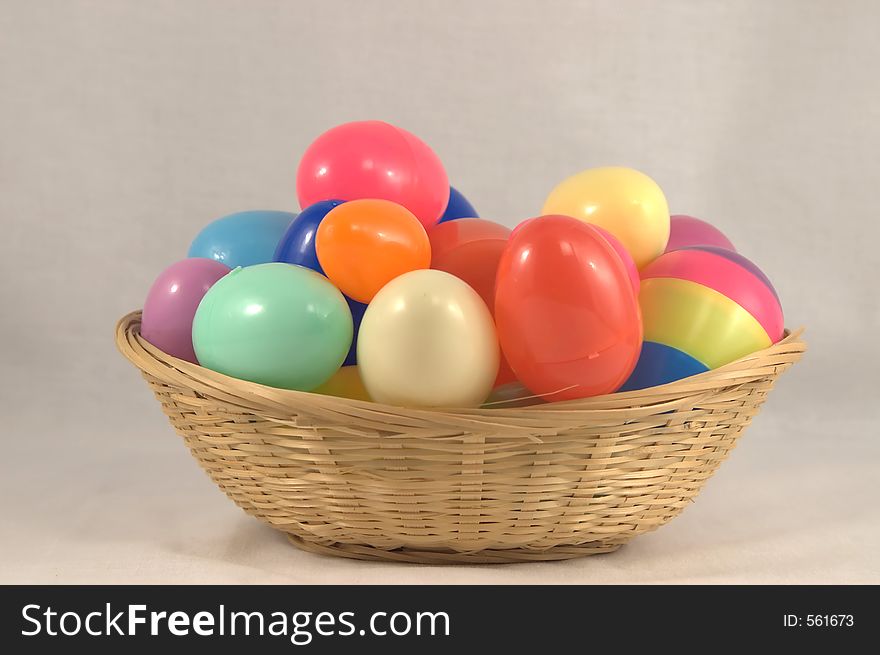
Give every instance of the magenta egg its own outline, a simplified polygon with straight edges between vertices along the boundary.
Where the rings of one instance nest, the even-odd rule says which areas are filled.
[[[142,314],[141,334],[144,339],[167,354],[193,363],[197,363],[192,341],[192,326],[194,315],[203,297],[215,282],[232,270],[218,261],[205,258],[189,258],[177,262],[168,267],[156,278],[147,295]]]
[[[634,293],[638,295],[640,287],[640,280],[638,268],[629,252],[615,236],[603,228],[597,225],[591,224],[591,226],[603,236],[613,248],[624,264],[626,268]]]
[[[700,246],[720,247],[725,249],[735,251],[733,244],[718,228],[703,220],[687,215],[672,215],[670,219],[670,234],[665,253],[687,247]]]

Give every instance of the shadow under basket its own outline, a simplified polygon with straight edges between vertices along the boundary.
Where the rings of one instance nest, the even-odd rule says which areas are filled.
[[[759,409],[779,376],[801,357],[806,348],[798,330],[772,346],[720,368],[659,387],[580,400],[501,409],[416,410],[270,387],[235,379],[167,355],[139,337],[140,311],[121,318],[116,329],[117,348],[141,371],[174,428],[213,481],[242,509],[288,535],[290,542],[305,550],[350,558],[421,563],[498,563],[557,560],[613,551],[637,535],[658,528],[680,513],[724,460]]]

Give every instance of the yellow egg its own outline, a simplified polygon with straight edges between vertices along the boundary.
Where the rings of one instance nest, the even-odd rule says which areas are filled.
[[[371,301],[364,315],[359,332],[357,350],[358,365],[366,388],[374,401],[406,407],[477,407],[487,398],[498,372],[500,353],[494,322],[487,306],[474,289],[457,277],[439,270],[416,270],[397,277],[382,288]]]
[[[340,368],[331,378],[321,385],[313,390],[314,393],[366,401],[370,401],[371,399],[363,383],[358,366],[353,365]]]
[[[663,253],[669,237],[670,219],[667,201],[663,192],[654,180],[637,170],[624,167],[604,167],[585,170],[562,181],[550,194],[544,204],[542,215],[558,214],[570,216],[601,227],[612,233],[626,248],[639,268],[645,266]]]

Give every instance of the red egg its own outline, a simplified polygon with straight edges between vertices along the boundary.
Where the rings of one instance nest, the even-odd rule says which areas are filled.
[[[500,258],[507,244],[510,229],[497,223],[477,218],[463,218],[441,223],[431,229],[428,234],[431,244],[431,268],[444,271],[454,275],[469,284],[480,296],[493,313],[494,303],[496,274]],[[515,376],[502,355],[496,386],[515,381]]]
[[[626,381],[638,359],[642,341],[641,315],[626,266],[607,240],[590,225],[570,217],[553,215],[522,224],[510,240],[500,259],[496,280],[495,317],[502,349],[516,375],[531,391],[547,400],[575,399],[614,392]]]
[[[476,218],[465,218],[439,224],[431,229],[428,234],[431,245],[431,268],[448,272],[467,282],[483,299],[492,310],[494,303],[494,291],[497,266],[510,234],[509,228],[487,220]]]

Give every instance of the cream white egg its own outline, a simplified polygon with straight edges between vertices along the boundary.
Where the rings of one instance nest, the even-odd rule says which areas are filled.
[[[490,392],[498,371],[500,352],[494,323],[488,308],[476,291],[459,278],[440,270],[416,270],[401,275],[384,286],[371,301],[364,315],[358,338],[357,355],[361,376],[370,395],[376,402],[409,407],[475,407],[484,402]]]

